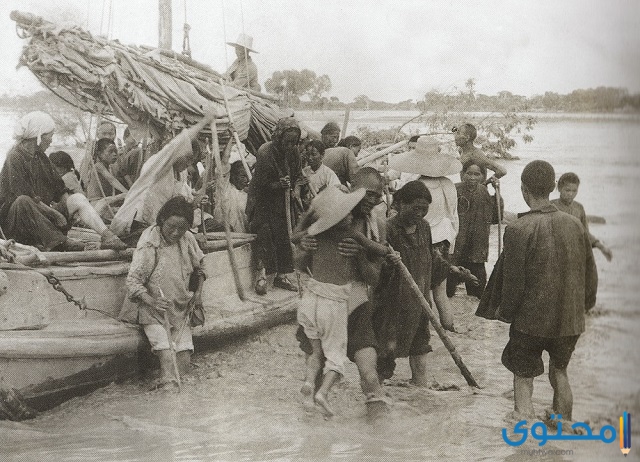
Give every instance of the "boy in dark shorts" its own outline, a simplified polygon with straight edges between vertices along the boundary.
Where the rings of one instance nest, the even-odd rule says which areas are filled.
[[[560,211],[548,200],[555,185],[555,175],[553,167],[545,161],[533,161],[526,166],[521,176],[521,191],[530,211],[522,215],[506,228],[504,236],[504,265],[502,277],[502,299],[499,311],[501,318],[511,322],[510,339],[502,354],[502,362],[514,375],[515,413],[525,417],[535,417],[532,399],[534,377],[545,373],[541,356],[544,349],[550,354],[549,379],[554,391],[552,412],[561,415],[565,423],[572,420],[573,398],[567,373],[567,367],[579,336],[585,329],[585,312],[595,305],[597,285],[597,274],[589,236],[578,219]]]

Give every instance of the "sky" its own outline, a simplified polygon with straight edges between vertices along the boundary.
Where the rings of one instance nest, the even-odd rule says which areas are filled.
[[[640,92],[640,0],[538,0],[534,1],[466,0],[173,0],[173,50],[182,51],[182,27],[185,20],[191,25],[190,42],[194,58],[223,72],[234,59],[234,50],[224,42],[235,40],[242,31],[254,37],[254,48],[260,52],[254,55],[261,84],[277,70],[306,68],[330,77],[333,89],[325,96],[336,96],[346,103],[363,94],[373,99],[394,102],[410,99],[420,100],[427,91],[455,92],[464,89],[466,79],[475,78],[477,92],[492,95],[504,90],[527,96],[551,91],[565,94],[575,89],[602,86],[624,87],[634,94]],[[158,45],[158,0],[2,0],[0,6],[0,94],[28,94],[43,88],[27,69],[15,70],[24,40],[17,37],[9,12],[15,9],[36,13],[55,21],[72,20],[96,34],[102,33],[127,44]]]

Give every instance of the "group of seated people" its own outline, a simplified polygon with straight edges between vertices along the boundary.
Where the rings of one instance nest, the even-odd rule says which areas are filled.
[[[165,146],[157,157],[141,147],[127,127],[124,132],[124,146],[116,138],[116,126],[107,120],[98,126],[96,136],[81,167],[77,168],[70,154],[64,151],[45,154],[51,143],[55,129],[55,122],[47,113],[36,111],[26,115],[18,123],[15,130],[16,143],[7,155],[0,176],[0,226],[5,237],[37,248],[43,251],[65,251],[84,250],[93,246],[67,235],[73,226],[90,228],[100,235],[100,248],[120,250],[134,246],[141,231],[154,221],[159,209],[169,198],[179,195],[199,206],[212,184],[203,185],[197,165],[202,159],[197,133],[214,117],[213,111],[198,124],[185,131]],[[228,165],[231,149],[231,144],[225,149],[226,171],[224,177],[232,187],[223,188],[223,193],[235,203],[246,202],[247,177],[240,160]],[[217,197],[218,207],[205,211],[198,210],[193,224],[195,228],[204,226],[207,221],[210,230],[221,229],[223,220],[219,207],[223,198]],[[243,212],[232,217],[232,229],[244,233],[248,226]],[[134,186],[141,175],[149,179],[141,186]],[[114,220],[121,224],[116,230]],[[121,209],[123,218],[118,220]]]

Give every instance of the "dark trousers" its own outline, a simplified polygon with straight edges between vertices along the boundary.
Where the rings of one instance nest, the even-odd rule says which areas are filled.
[[[53,249],[67,240],[66,235],[40,211],[31,197],[25,195],[17,197],[10,207],[4,225],[4,230],[8,238],[12,238],[21,243],[36,246],[47,251]]]
[[[485,267],[485,263],[475,263],[467,261],[461,261],[456,263],[470,270],[473,275],[479,279],[479,285],[474,285],[468,282],[465,282],[466,291],[468,295],[477,297],[479,299],[481,298],[487,283],[487,276]],[[458,276],[453,274],[449,274],[447,280],[447,285],[446,289],[448,297],[453,297],[458,284],[462,279]]]
[[[276,220],[275,218],[267,222],[251,223],[251,229],[257,236],[253,246],[254,258],[263,265],[267,274],[284,274],[293,272],[293,253],[288,233],[286,220]]]

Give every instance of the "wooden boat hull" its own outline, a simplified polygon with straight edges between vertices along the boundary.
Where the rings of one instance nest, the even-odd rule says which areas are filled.
[[[7,293],[0,297],[0,389],[17,391],[27,405],[37,410],[49,409],[72,397],[88,392],[112,382],[122,380],[150,366],[152,356],[146,338],[138,326],[126,324],[94,311],[80,311],[60,294],[54,291],[42,275],[29,271],[6,271],[9,281]],[[245,302],[238,300],[226,251],[206,254],[204,265],[208,278],[202,291],[206,317],[206,325],[193,329],[196,350],[211,348],[229,339],[293,319],[298,299],[297,294],[280,290],[273,290],[263,297],[256,296],[252,289],[253,275],[249,245],[234,250],[248,298]],[[77,297],[85,297],[88,308],[96,308],[114,317],[118,314],[126,293],[124,285],[128,264],[116,263],[93,267],[85,266],[58,268],[53,270],[67,291]]]

